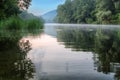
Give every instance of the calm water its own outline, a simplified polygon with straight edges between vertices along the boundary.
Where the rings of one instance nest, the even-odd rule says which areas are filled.
[[[57,24],[45,24],[45,26],[43,30],[30,31],[0,31],[0,80],[120,80],[120,31],[119,26],[115,26],[111,25],[107,26],[105,25],[101,26],[93,25],[78,25],[72,24],[74,25],[63,24],[65,25]]]

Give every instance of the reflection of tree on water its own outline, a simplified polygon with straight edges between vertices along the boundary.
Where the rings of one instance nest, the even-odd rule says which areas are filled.
[[[98,32],[97,30],[96,37],[95,48],[95,52],[99,55],[98,60],[99,58],[99,64],[98,71],[101,71],[105,73],[113,72],[117,73],[115,74],[116,80],[119,80],[120,78],[120,74],[118,74],[120,71],[120,44],[119,31],[117,30],[99,30]]]
[[[26,53],[31,49],[30,42],[28,41],[23,41],[19,43],[21,44],[18,44],[20,39],[22,38],[22,34],[21,36],[19,32],[4,32],[4,34],[0,33],[0,47],[1,45],[0,50],[0,80],[30,80],[28,79],[33,78],[34,68],[33,64],[30,59],[27,59],[26,56],[27,54]]]
[[[94,29],[87,28],[89,29],[81,28],[73,28],[75,29],[69,28],[70,29],[66,28],[68,29],[61,29],[58,33],[58,40],[59,42],[63,42],[63,43],[66,47],[67,48],[72,48],[72,50],[81,51],[81,50],[84,51],[84,50],[87,51],[92,51],[94,54],[94,58],[93,56],[94,62],[95,67],[97,67],[97,71],[99,72],[103,72],[103,73],[107,74],[111,72],[114,72],[115,74],[115,80],[119,80],[120,78],[120,34],[119,29],[115,28],[117,29],[97,29],[99,30],[92,28]]]
[[[66,48],[72,48],[73,51],[81,51],[81,50],[85,51],[88,50],[86,51],[90,50],[90,52],[93,47],[94,41],[94,37],[93,39],[94,35],[94,34],[96,30],[92,29],[80,28],[68,28],[70,29],[66,28],[64,28],[62,29],[58,32],[58,37],[57,35],[58,39],[58,42],[63,42],[63,44],[64,44]]]

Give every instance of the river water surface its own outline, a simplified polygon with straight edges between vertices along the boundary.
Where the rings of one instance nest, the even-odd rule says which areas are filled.
[[[39,32],[30,31],[33,33],[27,32],[22,32],[22,34],[18,32],[13,32],[13,35],[11,32],[7,34],[7,33],[3,35],[4,32],[1,32],[1,35],[0,44],[2,48],[0,48],[0,80],[119,80],[120,78],[120,33],[118,28],[119,26],[108,25],[108,26],[104,25],[100,26],[94,25],[78,25],[72,24],[74,25],[63,24],[65,25],[57,24],[45,24],[43,31]]]

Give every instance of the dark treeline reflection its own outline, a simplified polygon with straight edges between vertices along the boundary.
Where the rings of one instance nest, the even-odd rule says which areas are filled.
[[[64,42],[64,43],[67,49],[68,48],[72,48],[73,51],[82,51],[80,50],[84,51],[88,50],[86,51],[91,50],[89,51],[93,50],[94,38],[95,35],[94,35],[96,31],[95,29],[91,29],[93,30],[89,29],[89,31],[87,28],[83,28],[79,29],[78,27],[78,29],[74,28],[69,28],[71,29],[66,28],[62,29],[59,31],[58,32],[58,37],[57,35],[58,39],[59,42]]]
[[[74,51],[92,51],[94,56],[93,58],[94,60],[94,65],[98,72],[102,72],[106,74],[114,72],[115,74],[114,76],[115,80],[119,80],[120,78],[120,29],[116,28],[59,28],[61,29],[57,32],[58,34],[58,42],[59,42],[65,45],[66,48],[70,48]]]
[[[21,40],[23,36],[30,34],[30,35],[33,34],[34,34],[34,35],[38,33],[37,31],[37,33],[33,32],[35,33],[31,33],[28,31],[23,32],[19,31],[21,32],[17,31],[0,31],[0,80],[28,80],[32,78],[33,78],[35,72],[34,67],[34,66],[31,60],[26,57],[28,52],[31,50],[31,42],[30,44],[29,40]]]

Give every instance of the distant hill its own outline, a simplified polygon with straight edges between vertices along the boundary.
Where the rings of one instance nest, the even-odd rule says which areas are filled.
[[[31,13],[26,12],[28,11],[23,11],[19,16],[24,19],[32,19],[39,18]]]
[[[54,11],[51,11],[47,13],[45,13],[45,14],[41,16],[44,20],[46,23],[53,23],[55,18],[57,15],[57,10],[52,10]]]

